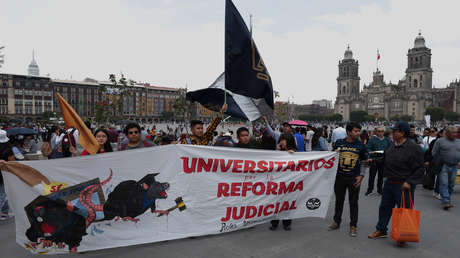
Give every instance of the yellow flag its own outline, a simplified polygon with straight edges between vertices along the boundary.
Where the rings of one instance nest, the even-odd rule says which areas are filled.
[[[61,111],[67,128],[72,127],[76,128],[79,133],[78,139],[80,144],[91,154],[96,154],[100,147],[95,137],[87,127],[80,117],[74,110],[58,92],[57,95],[59,102]]]

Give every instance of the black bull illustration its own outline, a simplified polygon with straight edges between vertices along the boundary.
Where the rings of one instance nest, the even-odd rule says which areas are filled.
[[[26,232],[27,238],[32,242],[30,246],[35,249],[41,242],[45,248],[56,244],[60,249],[66,244],[71,252],[75,252],[83,237],[87,234],[86,229],[94,222],[116,219],[137,222],[137,217],[149,209],[153,212],[164,216],[177,207],[181,211],[186,209],[181,197],[175,200],[177,205],[168,210],[156,210],[155,201],[159,199],[167,199],[166,191],[169,187],[169,182],[159,183],[155,178],[159,173],[148,174],[138,181],[130,180],[120,182],[107,197],[105,202],[102,187],[112,179],[113,173],[110,169],[110,176],[101,183],[98,178],[69,187],[63,189],[45,196],[40,196],[35,199],[24,208],[31,226]],[[35,169],[18,163],[12,163],[11,166],[4,166],[3,169],[14,174],[30,186],[36,185],[40,182],[51,183],[47,178]],[[30,173],[24,173],[25,168],[33,172],[34,177],[30,177]]]

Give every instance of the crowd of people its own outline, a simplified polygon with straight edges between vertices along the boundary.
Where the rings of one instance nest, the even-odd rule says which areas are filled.
[[[358,233],[358,213],[360,188],[366,174],[368,182],[365,197],[374,193],[374,187],[381,198],[375,232],[367,236],[372,239],[387,237],[388,225],[394,207],[400,205],[402,196],[407,200],[414,201],[414,192],[417,184],[422,184],[425,189],[433,191],[433,196],[441,201],[441,209],[448,210],[452,207],[451,197],[454,187],[460,160],[460,137],[459,128],[451,126],[440,129],[433,127],[424,129],[422,135],[416,134],[420,127],[401,121],[392,125],[368,124],[363,125],[358,123],[338,124],[334,126],[316,124],[304,126],[294,126],[286,122],[281,124],[278,129],[274,129],[267,118],[263,116],[263,121],[253,125],[251,129],[241,125],[236,131],[236,140],[233,135],[233,131],[216,132],[226,108],[226,104],[205,130],[203,121],[195,120],[190,121],[190,133],[181,133],[183,130],[168,128],[167,132],[158,129],[154,126],[147,129],[136,123],[129,123],[122,130],[111,125],[93,128],[88,124],[99,144],[98,154],[171,144],[211,145],[216,146],[284,151],[288,152],[335,151],[339,153],[338,169],[334,185],[335,201],[334,217],[328,230],[336,230],[341,226],[344,203],[347,191],[350,208],[350,236],[355,237]],[[89,155],[89,152],[81,147],[78,140],[79,132],[74,128],[67,128],[63,125],[55,125],[39,134],[43,142],[40,149],[42,155],[49,159],[63,158],[81,155]],[[23,159],[23,153],[37,152],[37,139],[30,135],[8,136],[6,130],[0,130],[0,166],[6,161]],[[0,198],[1,220],[10,216],[2,179],[0,177]],[[282,220],[284,230],[291,230],[292,220]],[[270,230],[276,230],[279,224],[279,220],[272,220]],[[406,206],[410,207],[410,202],[406,202]],[[401,241],[400,246],[406,245]]]

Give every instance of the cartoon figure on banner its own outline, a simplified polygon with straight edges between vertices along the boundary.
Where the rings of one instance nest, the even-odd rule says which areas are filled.
[[[33,251],[46,248],[64,248],[66,244],[71,252],[75,252],[83,237],[87,234],[86,230],[92,223],[111,220],[131,221],[136,223],[140,220],[137,218],[150,208],[152,213],[156,213],[160,215],[169,215],[169,212],[177,208],[182,211],[186,208],[181,197],[176,199],[176,205],[168,210],[157,210],[155,202],[158,199],[167,199],[166,191],[169,187],[169,183],[158,183],[155,178],[159,173],[148,174],[138,181],[132,180],[122,181],[109,193],[106,202],[102,187],[112,180],[113,174],[112,169],[108,178],[102,182],[97,178],[44,195],[39,196],[24,208],[31,226],[26,232],[26,236],[31,242],[25,246]],[[21,171],[11,166],[7,167],[7,171],[13,173],[26,183],[33,187],[40,183],[46,185],[52,182],[35,169],[21,164]],[[30,174],[23,170],[31,170],[39,179],[30,179]],[[91,230],[92,235],[99,232],[103,232],[96,227]]]

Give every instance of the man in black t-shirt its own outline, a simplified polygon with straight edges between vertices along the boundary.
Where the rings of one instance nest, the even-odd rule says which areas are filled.
[[[347,136],[345,139],[337,140],[333,147],[335,151],[339,152],[339,162],[336,179],[334,186],[334,190],[336,198],[334,220],[329,229],[334,230],[338,229],[340,226],[346,192],[348,190],[350,210],[350,236],[355,237],[357,236],[358,204],[360,186],[364,176],[361,172],[361,161],[368,161],[368,153],[364,144],[359,139],[361,127],[358,123],[349,123],[346,127]]]

